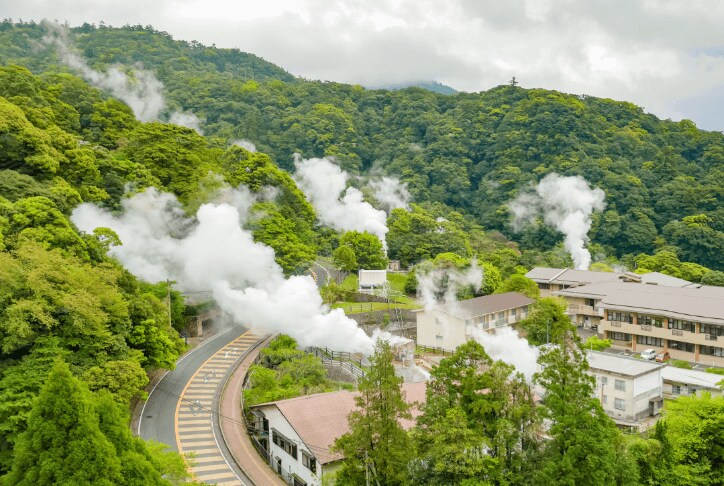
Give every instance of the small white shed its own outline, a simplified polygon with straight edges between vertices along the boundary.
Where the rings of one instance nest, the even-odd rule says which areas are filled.
[[[387,270],[359,270],[359,279],[358,292],[371,293],[378,289],[382,288],[387,282]]]

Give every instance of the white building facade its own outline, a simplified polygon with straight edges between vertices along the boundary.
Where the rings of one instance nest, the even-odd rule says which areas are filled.
[[[662,368],[666,365],[639,359],[598,352],[588,351],[588,359],[590,368],[589,373],[596,378],[596,396],[600,401],[605,412],[619,424],[635,426],[647,417],[660,414],[663,404],[663,387]]]
[[[417,320],[417,344],[451,351],[472,338],[472,329],[477,329],[492,332],[497,328],[510,326],[519,322],[527,316],[529,306],[535,301],[519,293],[510,292],[501,294],[479,297],[458,302],[453,306],[442,307],[426,310],[415,311]]]

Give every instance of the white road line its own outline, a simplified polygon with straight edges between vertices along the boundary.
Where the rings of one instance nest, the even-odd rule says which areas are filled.
[[[151,396],[157,387],[170,371],[171,370],[167,370],[153,387],[149,393],[147,398],[143,405],[139,419],[137,431],[137,434],[140,438],[141,434],[141,424],[144,417],[146,405],[150,400]],[[234,327],[230,327],[230,328],[218,335],[211,339],[206,341],[198,346],[194,348],[183,356],[176,362],[176,367],[180,363],[190,355],[203,347],[207,344],[214,341],[234,329]]]

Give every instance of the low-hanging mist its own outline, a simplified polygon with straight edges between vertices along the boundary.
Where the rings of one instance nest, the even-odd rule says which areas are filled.
[[[587,181],[581,176],[563,176],[553,173],[546,176],[539,182],[534,191],[521,193],[509,206],[514,216],[513,224],[516,228],[542,214],[544,223],[565,234],[564,245],[571,256],[577,269],[588,269],[591,262],[591,256],[585,245],[588,239],[587,234],[591,227],[591,216],[594,211],[602,211],[605,206],[605,193],[599,188],[591,188]]]
[[[162,113],[166,110],[166,101],[163,94],[164,86],[162,82],[157,79],[153,72],[137,67],[133,70],[133,77],[131,77],[117,67],[110,67],[104,72],[97,71],[91,68],[83,58],[71,49],[67,28],[54,22],[42,21],[47,33],[43,40],[46,44],[55,46],[59,57],[62,63],[75,70],[88,82],[95,87],[109,92],[115,97],[126,103],[132,110],[136,118],[142,122],[160,121]],[[200,118],[188,111],[182,112],[177,111],[170,114],[168,122],[190,128],[202,134]]]
[[[321,222],[339,231],[354,231],[367,232],[376,235],[386,249],[386,234],[388,230],[386,223],[387,216],[385,211],[376,209],[368,202],[364,201],[364,196],[360,190],[351,186],[347,186],[349,175],[337,165],[325,158],[304,159],[296,153],[294,162],[296,170],[294,177],[298,185],[314,208]]]
[[[295,338],[301,346],[315,345],[368,354],[372,351],[374,341],[339,309],[330,309],[323,303],[313,279],[308,276],[284,277],[282,270],[275,261],[273,249],[253,240],[252,233],[242,228],[254,199],[248,190],[241,188],[237,190],[226,189],[215,202],[202,205],[194,218],[187,218],[178,200],[173,195],[151,188],[123,201],[123,211],[117,216],[92,204],[82,204],[74,210],[71,218],[78,228],[89,233],[100,227],[110,228],[119,235],[122,245],[111,247],[110,252],[134,275],[151,282],[169,279],[176,281],[181,290],[187,292],[209,291],[222,310],[231,315],[235,323],[258,329],[285,333]]]

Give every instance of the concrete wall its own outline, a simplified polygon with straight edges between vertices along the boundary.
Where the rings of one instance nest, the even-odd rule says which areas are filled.
[[[428,311],[422,310],[417,313],[417,343],[423,345],[451,350],[466,342],[465,325],[463,320],[437,310]]]

